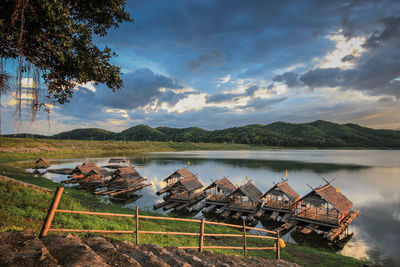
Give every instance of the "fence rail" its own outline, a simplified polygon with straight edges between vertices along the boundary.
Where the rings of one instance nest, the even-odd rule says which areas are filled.
[[[139,215],[139,209],[136,205],[136,214],[122,214],[67,210],[57,209],[60,200],[63,192],[64,187],[58,187],[56,191],[39,236],[42,237],[46,236],[49,231],[58,232],[72,232],[95,233],[131,234],[135,234],[136,238],[136,244],[139,245],[139,238],[140,234],[153,234],[174,235],[197,236],[199,237],[199,246],[184,246],[178,247],[184,249],[188,248],[197,249],[201,252],[205,249],[238,249],[244,251],[244,256],[247,256],[247,250],[276,250],[276,259],[280,259],[280,251],[279,232],[258,228],[246,226],[243,219],[243,225],[239,225],[224,223],[207,221],[203,219],[191,219],[179,218],[163,217],[144,215]],[[51,228],[52,221],[56,212],[61,213],[79,214],[116,217],[126,217],[135,218],[136,222],[136,229],[131,231],[113,230],[74,229],[61,229]],[[151,231],[139,230],[140,223],[140,219],[165,220],[191,222],[200,224],[200,229],[198,233],[184,232]],[[243,246],[204,246],[204,237],[209,237],[243,237]],[[227,226],[244,230],[242,234],[231,234],[205,233],[205,224]],[[271,239],[275,241],[275,247],[247,247],[247,238]],[[247,234],[247,230],[253,230],[265,232],[276,236],[263,236]]]

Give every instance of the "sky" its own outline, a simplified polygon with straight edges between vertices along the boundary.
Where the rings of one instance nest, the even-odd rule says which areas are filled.
[[[52,134],[72,129],[97,127],[117,132],[139,124],[144,124],[154,127],[162,126],[179,127],[199,127],[210,130],[254,124],[266,124],[278,121],[301,123],[322,119],[339,123],[354,123],[373,128],[400,129],[400,2],[396,0],[379,1],[375,0],[333,1],[294,1],[178,0],[127,1],[127,10],[133,19],[134,23],[123,23],[119,28],[111,30],[105,37],[95,37],[95,43],[101,47],[110,46],[118,55],[112,62],[122,68],[124,88],[114,93],[104,85],[90,83],[77,86],[70,103],[52,107],[49,121],[45,112],[39,112],[34,122],[27,115],[18,131],[42,134]],[[15,122],[15,97],[11,94],[2,99],[3,110],[2,133],[15,133],[18,127]]]

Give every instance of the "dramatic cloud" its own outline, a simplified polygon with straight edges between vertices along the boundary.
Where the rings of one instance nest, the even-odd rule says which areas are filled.
[[[127,2],[127,9],[135,19],[135,23],[125,23],[104,37],[96,37],[97,44],[114,48],[118,55],[113,61],[123,68],[124,89],[113,93],[103,85],[86,84],[78,86],[71,103],[53,108],[51,117],[54,122],[52,130],[80,127],[102,127],[113,130],[143,123],[153,126],[170,126],[177,127],[196,126],[213,129],[256,123],[267,123],[279,120],[294,122],[303,122],[321,119],[343,122],[353,122],[368,126],[400,129],[400,15],[400,9],[398,0],[301,1],[276,1],[206,0],[168,1],[135,0]],[[15,104],[11,94],[3,98],[5,132],[13,132],[11,111]],[[45,129],[45,115],[38,114],[39,130]]]

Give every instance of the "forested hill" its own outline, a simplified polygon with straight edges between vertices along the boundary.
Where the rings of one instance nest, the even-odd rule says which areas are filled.
[[[52,136],[36,136],[40,138],[87,140],[102,140],[159,141],[190,142],[227,143],[234,143],[290,147],[354,147],[377,148],[400,148],[400,131],[390,130],[378,130],[364,127],[354,124],[340,124],[320,120],[309,123],[297,124],[281,122],[277,122],[266,125],[256,124],[219,130],[209,131],[197,127],[183,128],[179,128],[161,127],[153,128],[146,125],[138,125],[125,130],[119,133],[116,133],[97,128],[81,129],[77,129]],[[17,136],[26,136],[24,133]]]

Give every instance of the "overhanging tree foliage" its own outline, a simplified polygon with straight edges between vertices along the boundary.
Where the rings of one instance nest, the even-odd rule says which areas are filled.
[[[15,77],[17,81],[17,98],[21,104],[21,79],[26,76],[34,79],[32,91],[32,113],[44,105],[38,99],[39,90],[44,89],[49,103],[64,103],[69,101],[72,95],[74,86],[88,82],[103,83],[113,90],[121,89],[122,85],[120,68],[110,63],[110,59],[116,55],[109,47],[101,49],[93,43],[93,35],[105,36],[109,29],[118,27],[123,21],[132,21],[129,15],[125,10],[125,0],[72,0],[68,1],[60,0],[0,0],[0,46],[1,70],[7,62],[17,63]],[[44,87],[39,85],[44,81]]]

